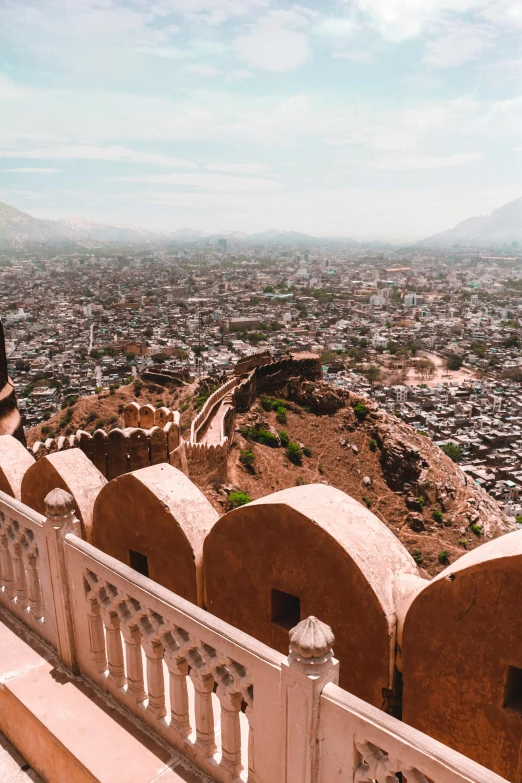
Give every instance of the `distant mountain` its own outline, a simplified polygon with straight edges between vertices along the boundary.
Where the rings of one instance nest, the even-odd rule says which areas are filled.
[[[4,203],[0,202],[0,246],[20,246],[28,244],[38,244],[59,242],[77,242],[83,237],[82,232],[75,228],[68,226],[62,226],[56,221],[37,219],[24,212]]]
[[[329,244],[335,244],[345,246],[359,246],[358,242],[349,238],[321,238],[294,231],[284,231],[273,229],[258,233],[248,234],[235,230],[207,233],[190,228],[181,228],[172,232],[94,222],[80,217],[69,217],[58,220],[44,220],[35,218],[28,214],[6,204],[0,202],[0,247],[18,247],[42,244],[67,244],[87,246],[100,243],[135,244],[147,242],[172,242],[217,244],[217,239],[225,238],[229,244],[256,244],[314,246]]]
[[[495,210],[488,216],[482,216],[469,218],[461,222],[454,228],[424,239],[418,245],[429,247],[439,247],[459,245],[480,247],[495,246],[510,246],[515,242],[522,246],[522,197]]]

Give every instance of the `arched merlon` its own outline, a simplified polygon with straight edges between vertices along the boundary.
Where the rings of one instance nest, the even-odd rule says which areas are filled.
[[[336,488],[320,484],[291,488],[260,499],[228,513],[217,522],[207,537],[204,548],[204,565],[207,608],[213,613],[282,652],[288,649],[288,623],[313,614],[331,626],[336,637],[335,653],[341,662],[340,676],[343,687],[379,707],[383,705],[383,691],[393,688],[396,626],[393,585],[399,574],[417,574],[415,562],[399,541],[377,517],[355,500]]]
[[[95,504],[93,526],[93,544],[105,552],[132,566],[133,552],[145,558],[150,578],[196,604],[203,605],[202,563],[204,539],[218,518],[218,514],[200,490],[182,472],[171,465],[163,463],[132,472],[113,479],[100,493]]]

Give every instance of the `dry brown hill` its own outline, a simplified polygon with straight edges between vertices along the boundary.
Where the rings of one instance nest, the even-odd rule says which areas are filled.
[[[227,465],[227,485],[192,477],[220,513],[228,509],[228,494],[233,489],[240,489],[255,499],[276,491],[304,483],[324,483],[337,487],[368,506],[397,536],[430,576],[437,573],[464,552],[512,529],[496,502],[471,480],[430,440],[375,404],[321,382],[298,381],[284,390],[294,401],[286,401],[286,424],[277,423],[275,411],[265,412],[259,398],[248,413],[237,416],[235,434]],[[181,409],[182,431],[187,432],[193,414],[196,395],[208,391],[204,381],[179,389],[166,389],[153,383],[139,382],[91,397],[80,398],[71,408],[60,411],[44,424],[56,436],[74,433],[78,428],[92,432],[101,425],[106,431],[123,425],[123,406],[132,400]],[[273,448],[254,442],[240,433],[245,427],[265,429],[274,433],[285,430],[292,440],[310,449],[311,456],[304,456],[300,466],[289,461],[284,447]],[[49,436],[40,425],[26,432],[28,446]],[[248,449],[256,457],[250,469],[240,462],[241,452]],[[353,407],[359,401],[369,408],[363,422],[357,419]],[[312,410],[336,412],[317,416]],[[70,420],[64,421],[67,410],[71,410]]]
[[[428,438],[419,434],[411,427],[373,404],[354,395],[347,395],[347,405],[333,414],[317,416],[290,402],[287,411],[287,424],[277,423],[275,412],[266,412],[258,403],[248,413],[238,417],[235,438],[228,460],[228,476],[231,485],[244,491],[253,499],[302,483],[325,483],[337,487],[366,505],[392,530],[428,574],[433,575],[466,551],[513,529],[495,501],[473,482]],[[292,440],[311,449],[311,457],[303,456],[302,465],[291,464],[284,448],[271,448],[246,438],[239,432],[246,427],[259,426],[275,432],[285,430]],[[204,483],[201,487],[217,508],[226,509],[229,486],[224,489]],[[352,405],[359,401],[368,405],[368,413],[362,423],[356,418]],[[240,460],[241,451],[247,449],[254,453],[255,461],[251,469],[244,467]]]

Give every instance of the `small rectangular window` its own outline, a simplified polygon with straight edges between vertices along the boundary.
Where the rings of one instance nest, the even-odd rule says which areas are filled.
[[[272,589],[271,598],[271,615],[272,622],[287,630],[291,629],[300,622],[300,599],[290,594],[280,591],[276,589]]]
[[[149,573],[148,562],[147,556],[140,553],[136,551],[129,550],[129,556],[130,566],[135,570],[144,576],[149,577]]]
[[[506,681],[504,701],[504,708],[517,713],[522,714],[522,670],[513,666],[509,666]]]

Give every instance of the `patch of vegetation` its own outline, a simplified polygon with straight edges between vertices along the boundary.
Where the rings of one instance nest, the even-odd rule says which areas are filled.
[[[286,424],[287,422],[287,415],[285,407],[281,407],[277,409],[276,414],[276,419],[278,423],[282,424]]]
[[[442,512],[438,509],[433,509],[432,512],[432,517],[434,521],[438,523],[442,523],[443,521],[443,516]]]
[[[459,543],[459,545],[466,549],[467,549],[468,545],[468,543],[467,539],[460,539],[458,543]]]
[[[377,448],[377,444],[378,446],[376,439],[372,438],[369,443],[369,447],[372,452],[375,452]]]
[[[446,362],[448,370],[456,371],[460,369],[463,363],[462,358],[456,354],[452,354],[447,358],[447,362]]]
[[[417,564],[422,564],[423,560],[423,558],[421,550],[417,549],[416,549],[412,551],[412,556],[414,560]]]
[[[476,523],[475,523],[470,526],[470,530],[478,537],[482,536],[483,530],[482,526]]]
[[[353,410],[356,417],[359,422],[363,422],[366,417],[368,413],[368,407],[361,402],[358,402],[353,405]]]
[[[425,504],[425,499],[422,497],[417,497],[416,499],[418,504],[423,508]]]
[[[103,429],[105,422],[104,420],[100,418],[100,419],[97,420],[95,424],[95,429]]]
[[[304,446],[302,450],[304,457],[305,455],[308,459],[309,458],[312,456],[312,452],[309,446]]]
[[[246,493],[240,490],[231,492],[228,498],[228,504],[230,509],[234,509],[247,504],[251,502],[252,498]]]
[[[251,470],[253,467],[255,460],[255,454],[249,449],[241,450],[239,460],[244,467]]]
[[[282,446],[286,448],[289,444],[290,440],[290,436],[289,435],[286,431],[282,430],[278,433],[281,446]]]
[[[448,565],[450,562],[450,554],[448,550],[444,550],[438,553],[438,559],[440,564],[444,565]]]
[[[365,495],[363,495],[362,498],[362,500],[368,508],[371,508],[372,502],[371,498]]]
[[[243,436],[247,439],[276,449],[280,445],[278,437],[269,431],[252,427],[243,427],[240,431]]]
[[[297,443],[292,441],[289,444],[286,450],[286,454],[288,458],[293,464],[300,465],[302,464],[302,459],[303,453],[300,447]]]
[[[453,443],[448,443],[441,446],[442,451],[454,462],[457,463],[461,461],[463,456],[463,451],[461,447]]]

